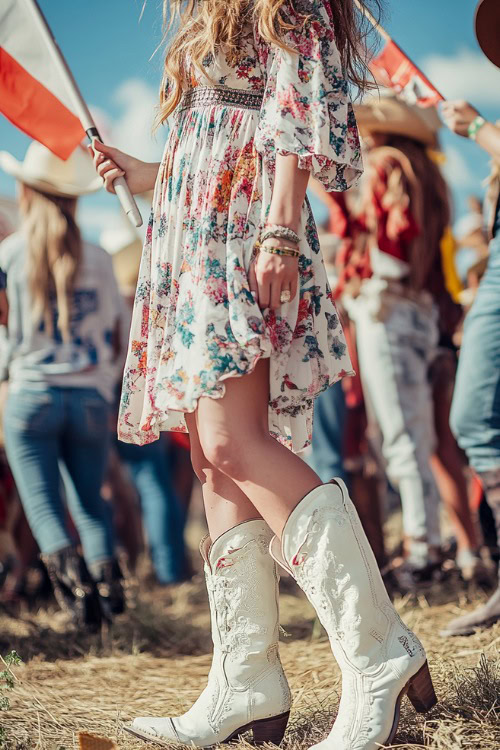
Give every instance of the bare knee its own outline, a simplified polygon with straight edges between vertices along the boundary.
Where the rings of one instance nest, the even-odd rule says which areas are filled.
[[[203,448],[206,458],[212,467],[229,477],[234,478],[241,478],[244,468],[244,457],[239,446],[239,441],[233,440],[226,436],[213,435],[203,443]]]

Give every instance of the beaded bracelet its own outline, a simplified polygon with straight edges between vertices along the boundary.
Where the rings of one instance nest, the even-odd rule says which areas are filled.
[[[278,247],[267,245],[264,246],[259,242],[255,244],[256,248],[270,254],[275,254],[280,256],[297,257],[301,256],[299,250],[295,248],[284,246],[286,247]]]
[[[280,225],[269,225],[264,228],[259,240],[262,242],[270,238],[281,239],[285,239],[296,244],[299,244],[299,236],[295,231],[288,227]]]
[[[471,140],[476,141],[479,130],[486,124],[486,120],[482,116],[478,115],[470,124],[468,127],[468,136]]]

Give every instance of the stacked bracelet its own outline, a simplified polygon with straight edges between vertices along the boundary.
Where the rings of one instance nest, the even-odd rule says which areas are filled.
[[[478,133],[481,128],[486,124],[486,120],[481,116],[479,115],[471,122],[468,128],[468,135],[469,139],[475,141]]]
[[[300,254],[299,250],[295,248],[284,246],[286,247],[278,247],[267,245],[263,246],[259,241],[255,246],[256,248],[270,254],[274,254],[282,256],[294,257],[299,258]]]
[[[260,237],[260,241],[262,242],[269,238],[284,239],[297,244],[299,243],[299,236],[295,231],[288,227],[280,225],[270,225],[265,227]]]

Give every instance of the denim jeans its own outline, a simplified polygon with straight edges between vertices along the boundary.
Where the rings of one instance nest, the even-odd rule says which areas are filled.
[[[4,417],[5,445],[7,456],[31,530],[43,554],[53,553],[74,544],[66,522],[66,510],[62,490],[60,467],[63,463],[76,491],[67,493],[68,508],[79,535],[87,564],[111,559],[113,552],[113,534],[110,514],[101,496],[101,487],[106,470],[109,435],[108,422],[109,406],[96,389],[44,387],[9,391]]]
[[[314,424],[312,442],[312,452],[306,460],[325,484],[335,477],[340,477],[347,483],[347,476],[343,463],[343,444],[347,414],[344,392],[341,383],[337,383],[317,396],[315,401],[314,412]]]
[[[129,469],[140,497],[144,524],[153,564],[158,581],[163,584],[171,583],[182,580],[186,576],[187,568],[184,540],[184,520],[182,510],[171,481],[167,456],[163,440],[159,440],[143,446],[117,442],[118,453]]]
[[[500,234],[490,242],[490,255],[487,270],[480,284],[475,301],[466,319],[451,413],[451,425],[459,444],[466,453],[472,467],[480,474],[500,468]]]
[[[413,300],[402,298],[388,298],[375,283],[365,282],[362,293],[349,310],[351,317],[355,320],[359,362],[364,394],[368,407],[379,425],[383,437],[382,451],[386,464],[386,473],[392,485],[398,489],[401,497],[404,533],[415,539],[424,539],[431,545],[440,545],[439,493],[431,468],[430,461],[435,445],[432,395],[428,375],[429,365],[436,352],[438,333],[434,311]]]

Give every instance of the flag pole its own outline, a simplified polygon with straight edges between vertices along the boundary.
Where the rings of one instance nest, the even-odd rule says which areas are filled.
[[[49,52],[53,63],[65,83],[74,108],[83,128],[91,142],[95,138],[101,139],[94,120],[81,93],[74,77],[38,4],[37,0],[24,0],[35,22]],[[140,227],[143,223],[141,214],[127,184],[125,178],[120,176],[113,181],[113,186],[123,209],[131,221],[136,227]]]
[[[360,0],[354,0],[354,2],[361,14],[363,14],[370,22],[374,28],[384,40],[385,42],[393,44],[401,53],[414,67],[422,78],[436,93],[445,102],[445,97],[441,94],[418,67],[392,38],[382,26],[375,18],[368,8],[365,7]]]
[[[354,0],[355,3],[359,11],[369,20],[372,25],[384,40],[388,42],[392,40],[390,36],[387,32],[375,18],[368,8],[363,5],[359,0]]]

